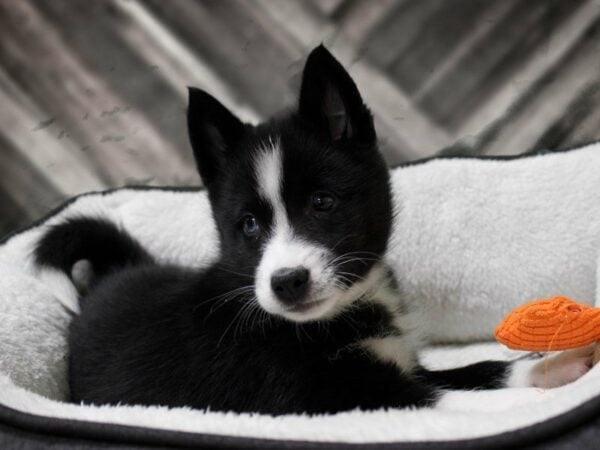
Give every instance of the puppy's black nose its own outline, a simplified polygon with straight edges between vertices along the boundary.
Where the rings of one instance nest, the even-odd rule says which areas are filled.
[[[309,283],[309,271],[305,268],[301,266],[293,268],[286,268],[277,270],[272,274],[271,281],[271,287],[278,299],[284,303],[290,304],[299,302],[303,300],[307,292]]]

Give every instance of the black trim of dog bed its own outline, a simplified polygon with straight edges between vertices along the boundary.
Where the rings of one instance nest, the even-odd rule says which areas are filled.
[[[301,450],[391,450],[468,449],[479,450],[509,448],[538,449],[598,448],[600,444],[600,394],[575,409],[539,423],[507,432],[480,438],[445,441],[395,442],[385,443],[352,443],[303,441],[238,437],[163,430],[151,428],[45,417],[19,411],[0,405],[0,448],[6,448],[79,448],[127,448],[180,448],[264,450],[276,449]]]
[[[561,450],[600,447],[600,394],[576,408],[540,423],[503,433],[480,438],[446,441],[395,442],[385,443],[355,443],[300,441],[273,439],[261,439],[174,431],[143,427],[55,418],[21,412],[0,404],[0,448],[36,449],[41,448],[82,449],[106,449],[177,448],[261,450],[278,449],[349,450],[362,449],[369,450],[492,449],[509,448]],[[81,197],[92,195],[105,195],[124,190],[188,192],[201,192],[203,187],[165,187],[129,186],[75,196],[30,225],[0,238],[0,246],[20,233],[39,226]],[[520,155],[502,156],[439,156],[395,165],[392,169],[418,165],[438,159],[514,160],[529,157],[576,150],[584,147],[576,147],[557,151],[532,152]]]

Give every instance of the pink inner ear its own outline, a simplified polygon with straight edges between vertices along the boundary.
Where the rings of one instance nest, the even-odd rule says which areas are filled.
[[[325,116],[327,120],[331,139],[334,141],[341,139],[345,133],[350,134],[350,127],[347,118],[346,108],[338,90],[330,85],[325,91],[325,96],[323,106]]]

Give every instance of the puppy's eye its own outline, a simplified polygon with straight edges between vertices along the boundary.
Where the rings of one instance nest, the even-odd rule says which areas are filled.
[[[254,216],[250,214],[247,215],[242,218],[242,230],[245,235],[249,237],[254,237],[258,235],[260,228],[258,222]]]
[[[328,211],[332,209],[334,205],[335,201],[334,196],[326,192],[315,192],[311,197],[311,203],[314,210],[319,211]]]

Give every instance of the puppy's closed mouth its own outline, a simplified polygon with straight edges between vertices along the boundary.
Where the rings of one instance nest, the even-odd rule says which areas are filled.
[[[286,308],[286,311],[300,313],[305,312],[325,302],[325,299],[319,299],[311,301],[296,304]]]

